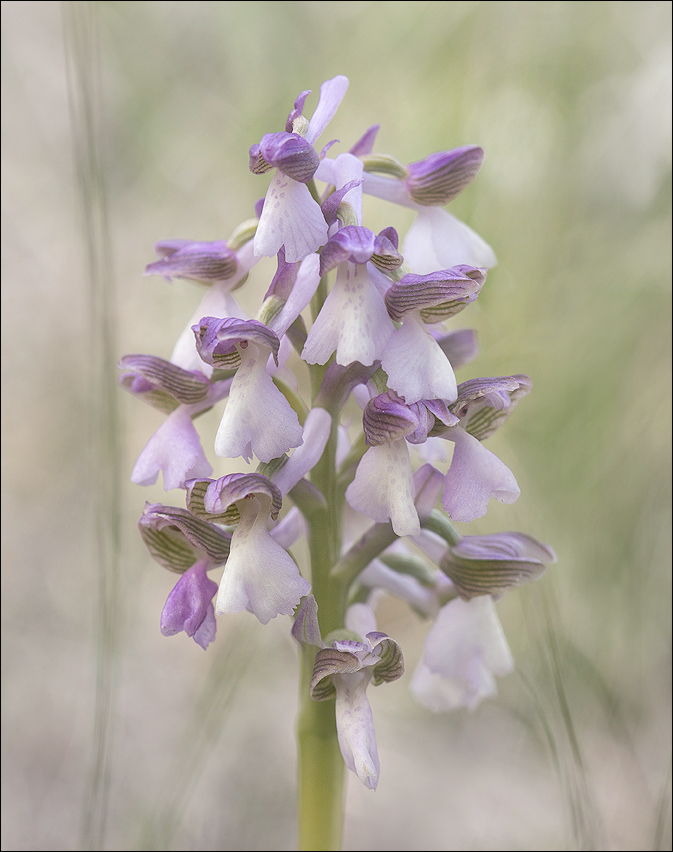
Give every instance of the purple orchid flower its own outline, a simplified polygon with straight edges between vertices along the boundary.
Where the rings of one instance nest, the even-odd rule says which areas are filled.
[[[206,517],[227,523],[238,522],[233,532],[227,566],[220,583],[215,608],[216,614],[235,613],[246,610],[254,614],[263,625],[279,614],[291,615],[303,597],[310,592],[310,583],[302,577],[293,559],[268,532],[267,521],[278,517],[282,500],[280,490],[262,474],[231,474],[216,480],[193,480],[187,483],[187,502],[192,512],[202,513]]]
[[[322,640],[318,624],[316,599],[311,594],[298,611],[293,628],[293,635],[301,644],[318,646],[310,689],[312,698],[317,701],[324,701],[336,697],[335,710],[339,745],[346,766],[353,771],[368,789],[377,789],[380,768],[372,712],[366,693],[369,683],[376,685],[398,679],[404,673],[404,662],[399,644],[384,633],[377,631],[372,610],[366,604],[353,604],[346,613],[346,629],[361,639],[335,639],[329,647]]]
[[[231,535],[215,526],[195,517],[189,512],[180,508],[147,503],[139,524],[141,535],[153,558],[163,566],[182,575],[169,595],[161,615],[161,631],[164,636],[170,636],[183,631],[205,650],[215,638],[216,623],[212,599],[217,590],[217,585],[207,577],[207,571],[226,562],[230,552]]]
[[[254,242],[255,255],[275,256],[283,246],[286,262],[300,261],[326,243],[328,234],[328,225],[318,203],[312,196],[306,184],[313,177],[319,162],[319,157],[313,146],[335,113],[348,87],[348,78],[340,75],[321,84],[320,101],[309,123],[302,116],[304,101],[309,92],[303,92],[298,98],[290,115],[284,132],[266,134],[261,141],[250,149],[250,163],[252,172],[261,173],[275,167],[276,171],[268,189]]]

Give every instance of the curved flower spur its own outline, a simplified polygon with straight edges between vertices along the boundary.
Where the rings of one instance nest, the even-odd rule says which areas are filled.
[[[374,608],[385,594],[394,594],[432,624],[410,685],[415,698],[434,711],[473,706],[496,692],[496,678],[511,672],[513,661],[494,605],[503,594],[538,578],[556,557],[550,548],[522,532],[462,536],[455,526],[485,516],[491,497],[508,505],[520,495],[514,473],[483,444],[506,421],[533,384],[525,374],[457,380],[456,374],[478,355],[475,331],[447,326],[480,295],[496,256],[482,238],[443,209],[476,178],[485,154],[477,144],[436,152],[407,166],[374,148],[378,126],[369,127],[347,150],[330,157],[331,144],[315,147],[346,93],[348,80],[340,75],[322,84],[318,104],[309,121],[303,114],[309,91],[299,94],[283,129],[269,132],[250,148],[249,167],[254,176],[274,172],[254,219],[245,219],[228,241],[163,240],[154,246],[159,258],[147,266],[146,274],[197,281],[209,288],[168,358],[129,354],[120,361],[122,387],[160,410],[167,418],[141,453],[131,479],[149,486],[162,471],[165,490],[180,489],[184,508],[149,503],[138,526],[153,558],[180,577],[165,606],[159,625],[165,636],[184,632],[205,649],[215,639],[216,617],[246,610],[262,623],[297,612],[291,632],[300,645],[301,669],[299,815],[300,849],[339,848],[344,766],[372,790],[382,779],[367,687],[401,678],[404,670],[400,644],[376,628]],[[246,317],[234,298],[262,256],[276,257],[276,268],[255,318]],[[414,210],[417,218],[401,241],[393,224],[376,233],[367,226],[367,195]],[[198,415],[215,406],[224,406],[213,446],[201,443]],[[221,458],[240,460],[241,471],[216,478]],[[301,536],[304,558],[296,562],[289,550]],[[362,422],[353,422],[351,396],[363,410]],[[447,440],[454,448],[450,464],[443,465]],[[223,571],[219,585],[207,575],[215,567]]]

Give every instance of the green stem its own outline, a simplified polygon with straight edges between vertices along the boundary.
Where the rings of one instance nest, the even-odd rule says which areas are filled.
[[[299,750],[299,850],[340,850],[343,819],[344,765],[337,738],[334,701],[317,702],[310,699],[309,688],[315,654],[315,649],[307,648],[303,651],[301,684],[302,689],[298,728]]]
[[[343,818],[344,765],[337,738],[334,701],[316,702],[310,698],[310,685],[316,648],[303,647],[300,686],[300,708],[298,725],[299,779],[298,825],[300,850],[336,850],[340,849]],[[325,498],[325,503],[306,515],[311,566],[312,591],[318,604],[318,614],[322,636],[344,625],[347,586],[342,579],[331,576],[330,571],[340,555],[342,534],[342,512],[337,499],[338,493],[335,461],[338,417],[335,416],[323,456],[311,473],[311,480]],[[311,370],[314,396],[325,369],[317,366]]]

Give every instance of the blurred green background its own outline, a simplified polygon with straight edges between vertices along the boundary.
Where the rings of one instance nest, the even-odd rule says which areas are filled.
[[[159,614],[174,579],[149,559],[135,528],[145,500],[164,500],[162,488],[140,489],[127,483],[132,464],[162,416],[119,392],[121,461],[115,470],[104,465],[101,389],[115,381],[114,362],[101,369],[99,353],[147,352],[166,357],[201,296],[196,285],[140,277],[157,238],[223,239],[248,216],[267,184],[247,171],[248,146],[283,126],[296,94],[310,87],[309,116],[321,82],[343,72],[351,86],[326,136],[348,148],[372,123],[382,124],[376,148],[409,163],[435,151],[475,142],[487,151],[481,175],[449,208],[491,243],[500,259],[480,297],[458,323],[478,328],[482,355],[458,378],[528,372],[534,391],[490,445],[517,475],[523,494],[514,506],[494,505],[468,532],[520,529],[554,545],[560,560],[538,584],[507,596],[498,607],[518,668],[476,712],[436,716],[413,703],[407,688],[428,627],[400,604],[383,608],[380,627],[402,641],[408,672],[402,680],[371,692],[383,772],[375,795],[349,780],[345,850],[670,849],[670,4],[666,2],[79,2],[79,12],[55,2],[3,2],[3,662],[3,849],[79,849],[87,815],[108,783],[107,849],[294,849],[296,655],[285,618],[261,627],[250,614],[218,619],[218,640],[205,654],[183,634],[167,640],[158,633]],[[106,594],[114,607],[103,696],[113,724],[108,776],[95,780],[96,635],[101,624],[96,519],[97,494],[114,495],[114,480],[121,482],[121,557]],[[101,245],[111,247],[99,280],[108,299],[93,299],[74,158],[81,158],[81,92],[92,94],[106,196],[98,205]],[[407,213],[371,203],[365,221],[375,227],[409,225]],[[259,264],[245,293],[252,303],[266,289],[270,267]],[[100,303],[112,335],[106,349],[89,318]],[[83,60],[94,73],[68,83],[66,58]],[[79,40],[74,28],[84,19],[96,25]]]

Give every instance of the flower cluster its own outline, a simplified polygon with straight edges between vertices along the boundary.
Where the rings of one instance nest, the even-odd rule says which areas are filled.
[[[283,130],[265,134],[250,150],[249,170],[256,176],[272,172],[265,196],[228,241],[163,240],[154,246],[159,259],[148,265],[145,274],[198,281],[208,289],[168,359],[144,353],[121,358],[120,385],[167,415],[138,458],[130,479],[148,486],[162,473],[164,490],[182,490],[182,506],[147,504],[138,526],[153,559],[180,576],[166,603],[159,623],[164,636],[183,631],[205,649],[216,637],[216,616],[248,610],[264,624],[278,615],[295,615],[292,634],[315,662],[307,692],[315,702],[334,698],[338,736],[345,763],[369,789],[378,785],[379,763],[367,687],[398,679],[405,669],[399,644],[376,629],[373,607],[384,593],[400,597],[432,625],[410,688],[421,703],[435,711],[474,705],[496,691],[495,678],[512,671],[512,659],[493,603],[508,590],[538,577],[555,558],[551,549],[521,532],[461,537],[452,522],[468,523],[485,515],[491,498],[510,504],[520,495],[514,474],[483,443],[504,424],[533,384],[526,375],[472,378],[458,384],[455,373],[478,355],[475,332],[446,325],[479,296],[496,259],[489,245],[443,208],[473,181],[483,161],[483,149],[473,145],[436,153],[406,166],[389,155],[373,153],[378,126],[370,127],[348,151],[329,157],[333,143],[317,144],[347,91],[348,79],[340,75],[322,84],[319,103],[309,121],[302,113],[309,91],[299,94]],[[367,194],[412,209],[417,214],[402,243],[392,225],[377,234],[362,223]],[[235,298],[261,256],[275,258],[277,268],[255,317],[248,317]],[[224,403],[210,461],[194,423],[200,414]],[[219,458],[258,462],[255,469],[211,478]],[[309,540],[310,565],[299,566],[288,549],[303,535]],[[361,422],[353,423],[352,410],[351,398],[363,409]],[[218,584],[207,574],[225,566]]]

